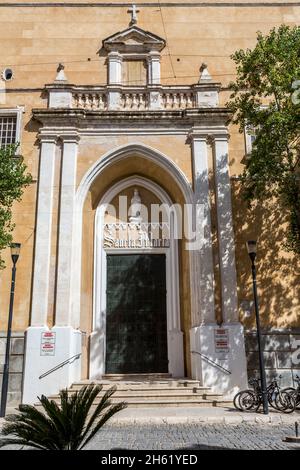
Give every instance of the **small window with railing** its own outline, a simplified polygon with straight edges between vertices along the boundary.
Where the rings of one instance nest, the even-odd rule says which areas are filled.
[[[245,141],[246,153],[246,157],[248,157],[251,153],[253,146],[254,143],[256,138],[257,130],[258,129],[253,126],[247,125],[245,128]]]
[[[18,143],[17,142],[17,115],[1,115],[0,113],[0,147],[6,147],[9,145]]]

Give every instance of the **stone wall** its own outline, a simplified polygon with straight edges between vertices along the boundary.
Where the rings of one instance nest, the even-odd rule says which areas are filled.
[[[263,332],[262,339],[267,380],[268,384],[272,378],[282,376],[279,382],[280,386],[295,386],[294,379],[297,373],[300,377],[300,329],[294,329],[294,330]],[[249,331],[245,333],[245,342],[247,361],[248,379],[259,375],[259,363],[257,339],[255,331]],[[298,344],[294,343],[298,340]],[[299,352],[297,354],[297,348]]]
[[[24,333],[20,332],[12,333],[10,362],[8,395],[7,402],[7,406],[15,406],[21,402],[22,386],[23,367],[24,357]],[[6,338],[6,333],[0,331],[0,387],[2,388],[3,369],[4,365],[5,358]]]

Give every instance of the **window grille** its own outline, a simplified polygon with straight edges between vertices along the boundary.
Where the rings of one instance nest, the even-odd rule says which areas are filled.
[[[0,114],[0,147],[5,147],[11,144],[15,144],[16,143],[17,121],[17,116],[4,116],[6,115],[2,116]]]

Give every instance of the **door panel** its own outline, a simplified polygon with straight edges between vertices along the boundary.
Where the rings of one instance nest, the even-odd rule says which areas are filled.
[[[106,373],[137,373],[168,372],[167,347],[166,291],[166,266],[165,255],[156,255],[135,254],[131,255],[107,255],[107,310],[106,333]]]

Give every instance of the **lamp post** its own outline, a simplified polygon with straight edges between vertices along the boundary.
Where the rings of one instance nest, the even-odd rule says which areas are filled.
[[[0,417],[5,417],[8,388],[9,374],[10,345],[11,339],[12,320],[13,316],[14,292],[15,288],[16,268],[16,264],[18,260],[20,252],[21,244],[19,243],[11,243],[11,256],[13,264],[12,271],[11,289],[10,294],[9,314],[7,332],[6,350],[5,357],[5,362],[3,372],[3,376],[1,398],[1,402]]]
[[[260,374],[261,382],[261,387],[263,403],[263,410],[264,414],[268,414],[268,402],[267,391],[266,378],[263,355],[262,346],[261,334],[259,312],[259,308],[257,291],[256,274],[256,270],[255,261],[257,250],[257,242],[252,240],[247,242],[247,249],[249,256],[251,260],[252,273],[253,285],[253,289],[255,308],[256,321],[258,346],[259,358]]]

